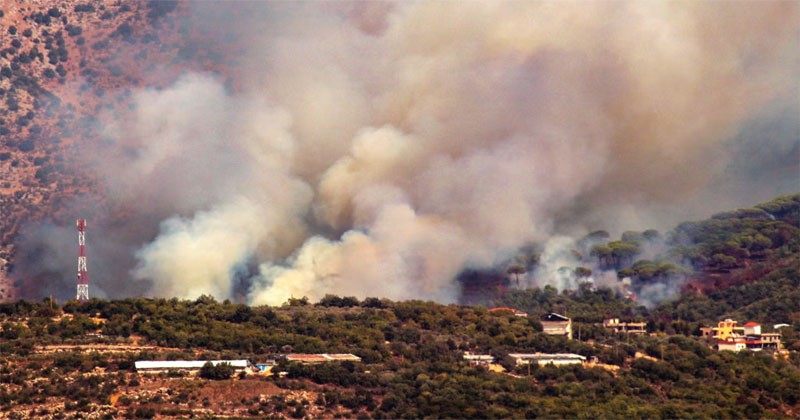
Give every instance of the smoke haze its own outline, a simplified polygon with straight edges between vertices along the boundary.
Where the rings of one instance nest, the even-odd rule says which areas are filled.
[[[761,123],[777,127],[758,147],[798,152],[797,114],[798,6],[792,2],[488,2],[248,3],[247,18],[231,15],[229,4],[202,2],[188,5],[216,39],[243,39],[248,50],[230,76],[187,72],[165,89],[144,89],[134,94],[131,112],[102,116],[102,175],[113,204],[130,210],[129,222],[102,233],[116,242],[115,273],[94,275],[91,281],[107,295],[137,290],[144,295],[193,298],[206,293],[219,299],[243,297],[251,304],[280,304],[292,296],[319,299],[327,293],[452,302],[459,296],[453,278],[464,268],[486,267],[505,260],[526,243],[553,240],[547,249],[558,250],[567,240],[559,234],[581,235],[592,229],[664,228],[684,218],[705,216],[728,205],[751,204],[788,190],[751,195],[765,184],[796,190],[799,156],[788,159],[769,177],[737,177],[738,186],[726,188],[724,173],[738,167],[754,173],[772,164],[764,157],[749,161],[746,155]],[[530,285],[568,285],[552,270],[537,274]],[[105,240],[90,228],[89,244],[100,248]],[[235,89],[226,84],[225,76],[235,79]]]

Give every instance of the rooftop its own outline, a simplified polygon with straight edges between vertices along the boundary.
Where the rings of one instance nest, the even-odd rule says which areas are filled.
[[[566,322],[571,320],[567,317],[556,313],[548,313],[543,315],[542,314],[541,321],[562,322]]]
[[[174,360],[176,361],[135,361],[135,367],[137,370],[144,369],[199,369],[208,362],[204,360],[198,361]],[[236,368],[247,368],[251,363],[247,360],[214,360],[210,362],[215,366],[222,363],[227,363]]]
[[[466,360],[481,360],[490,361],[494,360],[494,356],[487,354],[464,354],[463,357]]]
[[[586,360],[586,357],[578,354],[566,353],[557,353],[553,354],[539,353],[526,354],[516,353],[511,353],[507,355],[513,358],[524,359],[542,360],[557,359],[582,360]]]
[[[285,357],[290,361],[296,361],[310,363],[316,362],[339,361],[361,361],[361,358],[352,354],[289,354]]]

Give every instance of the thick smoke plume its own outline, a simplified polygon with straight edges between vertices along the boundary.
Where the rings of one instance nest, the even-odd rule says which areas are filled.
[[[130,114],[106,116],[103,134],[107,140],[104,176],[115,204],[131,210],[130,224],[115,229],[135,232],[135,261],[125,279],[105,279],[107,289],[124,280],[143,285],[145,295],[193,298],[206,293],[221,299],[242,295],[252,304],[280,304],[291,296],[317,299],[328,294],[455,301],[459,293],[452,279],[464,268],[490,266],[506,259],[525,243],[596,229],[663,228],[682,218],[701,215],[722,205],[753,203],[757,198],[732,196],[708,204],[710,186],[731,162],[728,143],[769,104],[784,109],[796,108],[798,9],[796,3],[582,2],[509,2],[296,3],[268,2],[253,7],[248,19],[226,15],[229,4],[191,3],[197,17],[209,16],[208,29],[222,36],[233,33],[250,46],[234,75],[237,88],[228,88],[220,75],[186,73],[167,89],[139,91]],[[543,272],[531,284],[567,285]]]

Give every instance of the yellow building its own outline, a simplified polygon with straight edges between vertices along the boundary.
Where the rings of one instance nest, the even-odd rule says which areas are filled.
[[[744,329],[737,327],[738,321],[727,319],[718,323],[717,332],[717,339],[725,340],[729,337],[736,335],[740,335],[743,331],[738,331]]]
[[[738,321],[730,319],[725,319],[724,321],[720,321],[717,327],[709,328],[701,328],[704,337],[712,337],[721,340],[726,340],[730,337],[735,337],[742,336],[745,328],[737,326]]]

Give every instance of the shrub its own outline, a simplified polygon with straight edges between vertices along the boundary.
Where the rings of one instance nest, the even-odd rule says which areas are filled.
[[[156,20],[165,15],[171,12],[175,9],[177,5],[177,1],[150,0],[147,5],[148,10],[147,17],[152,20]]]
[[[227,363],[219,363],[215,365],[209,361],[204,364],[199,373],[200,377],[205,379],[220,380],[230,379],[235,371],[234,367]]]
[[[20,151],[24,152],[28,152],[33,150],[34,148],[34,143],[30,140],[26,140],[22,142],[21,142],[18,147]]]
[[[103,40],[101,41],[96,42],[92,45],[92,49],[98,50],[106,48],[109,44],[109,41],[107,40]]]
[[[77,12],[94,12],[95,8],[92,4],[86,3],[87,4],[82,4],[74,6],[74,11]]]
[[[82,28],[78,26],[69,24],[71,25],[66,25],[66,30],[69,36],[73,37],[78,36],[82,34]]]
[[[130,37],[133,33],[133,29],[131,25],[129,23],[125,22],[126,23],[122,23],[115,31],[114,34],[122,37],[126,39]]]

